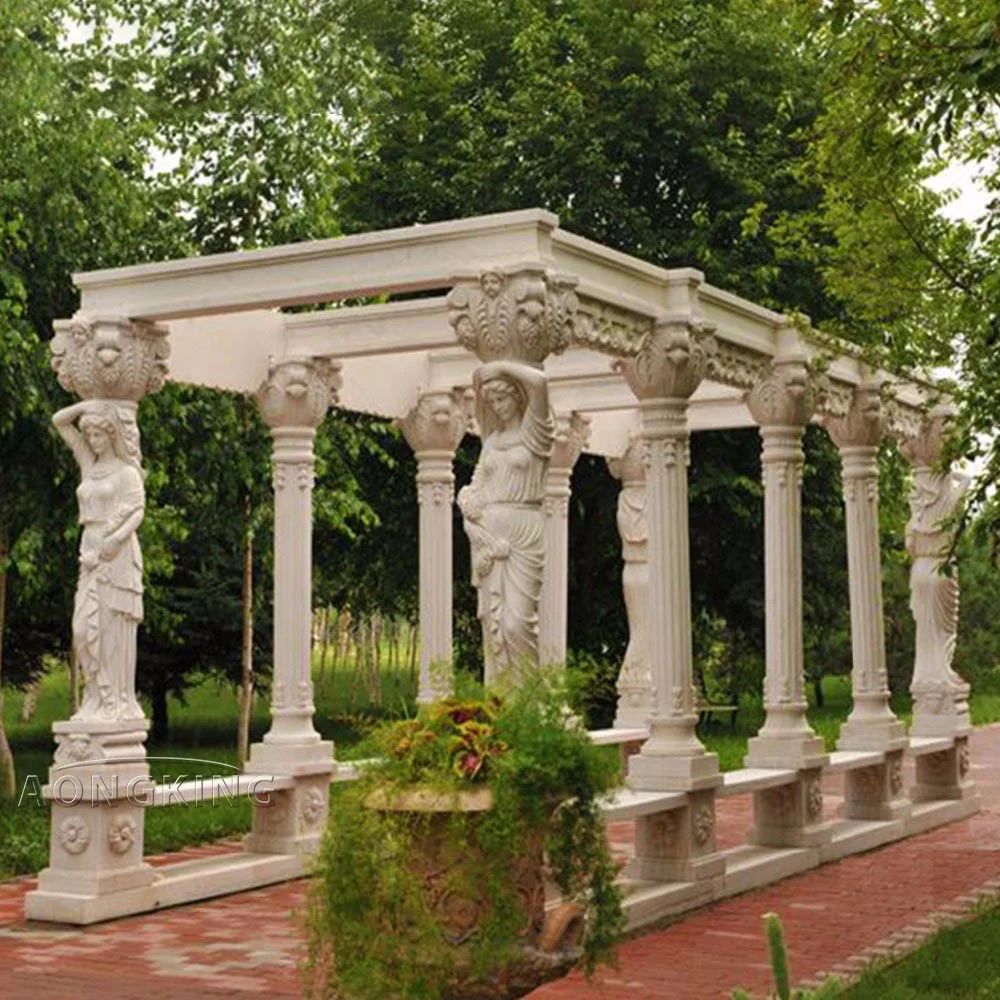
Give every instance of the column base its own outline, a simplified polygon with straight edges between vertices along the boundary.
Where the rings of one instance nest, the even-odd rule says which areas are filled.
[[[824,767],[830,762],[823,739],[810,732],[806,734],[779,737],[762,734],[749,739],[745,767],[805,770]]]
[[[724,782],[719,769],[717,754],[704,752],[700,755],[680,756],[670,756],[647,753],[648,741],[640,752],[628,759],[627,785],[637,791],[692,791],[714,789]]]
[[[908,739],[905,725],[899,719],[855,720],[848,718],[841,727],[837,745],[839,750],[862,751],[878,751],[893,752],[905,749]]]

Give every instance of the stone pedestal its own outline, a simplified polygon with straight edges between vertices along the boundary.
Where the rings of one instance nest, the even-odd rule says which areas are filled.
[[[687,805],[679,809],[637,817],[635,821],[635,854],[627,869],[628,877],[643,881],[700,882],[725,875],[725,858],[718,852],[716,837],[715,792],[707,790],[688,794]]]
[[[450,694],[453,688],[452,667],[452,605],[453,601],[452,556],[452,513],[454,497],[454,454],[469,425],[471,400],[461,391],[424,394],[413,409],[397,423],[417,457],[417,492],[419,508],[419,610],[421,650],[418,703],[425,704]]]
[[[823,743],[807,722],[803,672],[801,474],[803,462],[802,437],[815,406],[815,392],[803,362],[795,356],[775,363],[767,374],[748,395],[748,406],[761,432],[765,519],[765,604],[766,632],[765,723],[758,735],[750,740],[746,763],[750,767],[795,768],[803,771],[822,766],[828,761]]]
[[[956,739],[952,748],[916,757],[916,784],[911,788],[910,797],[914,803],[948,800],[964,800],[977,798],[977,793],[971,778],[971,766],[969,742],[967,734]]]
[[[687,468],[690,459],[687,420],[688,401],[704,375],[715,343],[689,315],[664,318],[645,339],[637,357],[620,363],[620,368],[639,400],[644,463],[646,467],[649,583],[647,613],[651,672],[655,698],[649,739],[629,762],[628,783],[634,790],[704,790],[721,785],[717,755],[706,752],[695,732],[697,717],[692,666]]]
[[[754,823],[748,834],[748,841],[753,844],[776,847],[819,847],[831,840],[834,823],[825,821],[823,815],[822,768],[802,769],[794,782],[754,793]]]
[[[275,791],[266,796],[266,802],[253,801],[253,817],[252,830],[244,839],[245,849],[253,853],[313,856],[318,852],[328,815],[332,764],[321,769],[311,770],[302,769],[297,773],[295,788]]]
[[[903,765],[904,750],[898,750],[886,754],[886,762],[849,771],[845,775],[845,797],[839,813],[844,819],[890,821],[905,818],[912,813],[912,805],[904,788]]]
[[[143,861],[144,811],[152,790],[143,746],[149,722],[142,720],[133,723],[67,722],[54,724],[58,746],[43,794],[51,806],[50,865],[39,873],[38,888],[26,895],[25,912],[27,919],[84,924],[131,912],[131,900],[155,881],[155,871]]]

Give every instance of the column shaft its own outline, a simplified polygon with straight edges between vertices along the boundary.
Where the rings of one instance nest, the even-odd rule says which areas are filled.
[[[546,554],[539,609],[539,641],[540,661],[542,665],[565,665],[567,648],[568,582],[568,505],[570,494],[570,470],[554,469],[549,465],[543,511],[545,522]]]

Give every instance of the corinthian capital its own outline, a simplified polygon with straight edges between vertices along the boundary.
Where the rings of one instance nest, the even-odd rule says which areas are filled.
[[[886,430],[887,416],[881,396],[880,383],[875,380],[866,380],[854,388],[848,412],[844,417],[827,417],[824,421],[825,427],[838,448],[855,447],[877,447],[881,442]]]
[[[573,334],[578,302],[573,290],[578,283],[575,277],[558,273],[537,263],[514,269],[489,269],[474,277],[458,277],[448,297],[449,320],[461,345],[474,353],[484,362],[503,359],[541,364],[549,354],[562,352],[569,344]]]
[[[548,468],[550,472],[571,472],[589,440],[591,419],[574,410],[568,418],[558,418],[552,454],[550,458]]]
[[[820,387],[803,362],[799,360],[773,362],[746,398],[751,415],[760,426],[805,426],[810,421],[819,401]]]
[[[342,383],[340,363],[325,357],[290,356],[270,362],[267,377],[258,390],[257,399],[266,423],[272,427],[317,427],[324,417],[330,405],[337,403],[337,393]]]
[[[144,396],[161,388],[166,377],[169,348],[166,328],[150,323],[134,321],[118,316],[90,316],[80,313],[69,320],[55,321],[55,335],[51,344],[52,366],[62,387],[86,399],[105,399],[136,402]]]
[[[952,427],[956,412],[951,404],[945,403],[937,406],[924,416],[918,428],[911,428],[911,433],[900,440],[900,452],[918,468],[935,466],[942,458],[945,443]]]
[[[716,345],[709,326],[686,316],[662,318],[645,337],[636,357],[618,360],[614,366],[622,373],[632,390],[639,399],[676,398],[687,399],[693,394],[707,373]]]
[[[458,389],[451,392],[430,392],[422,394],[416,405],[403,417],[396,422],[410,446],[417,455],[428,452],[439,452],[454,453],[469,427],[472,408],[471,393]]]

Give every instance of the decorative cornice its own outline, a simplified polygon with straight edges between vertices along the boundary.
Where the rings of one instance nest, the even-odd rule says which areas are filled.
[[[568,417],[562,417],[558,419],[552,454],[550,458],[548,468],[550,472],[558,471],[571,472],[589,441],[591,419],[574,410]]]
[[[104,399],[137,402],[146,395],[162,388],[166,377],[169,348],[166,328],[149,323],[137,322],[118,316],[95,316],[79,313],[69,320],[59,320],[54,323],[55,335],[51,343],[52,365],[61,386],[85,399]]]
[[[876,380],[869,380],[861,383],[854,388],[849,408],[843,417],[825,416],[823,422],[834,442],[842,449],[849,447],[876,447],[880,444],[885,433],[887,421],[886,411],[881,398],[880,383]]]
[[[662,318],[644,338],[640,350],[634,357],[618,360],[614,366],[622,374],[639,400],[667,398],[689,399],[707,373],[717,346],[711,331],[715,328],[687,316]]]
[[[267,377],[257,392],[257,399],[265,420],[270,427],[317,427],[322,421],[330,405],[336,404],[338,392],[342,383],[341,364],[326,357],[291,356],[270,361]]]
[[[804,426],[808,424],[816,408],[820,394],[820,387],[816,378],[811,376],[805,364],[798,360],[772,362],[766,373],[745,396],[751,414],[759,426]]]
[[[575,277],[557,272],[538,264],[528,264],[515,268],[486,270],[475,276],[457,277],[448,296],[449,320],[461,345],[474,353],[483,361],[506,359],[540,365],[549,354],[563,352],[573,338],[578,301],[574,289],[578,283]]]
[[[910,432],[901,436],[900,451],[906,458],[918,468],[934,466],[942,459],[945,442],[950,432],[956,414],[955,407],[946,403],[937,406],[928,413],[924,414],[919,423],[906,429]]]
[[[421,395],[416,405],[403,417],[396,422],[410,446],[418,456],[426,452],[454,453],[470,426],[474,394],[467,390],[456,389],[451,392],[429,392]]]

